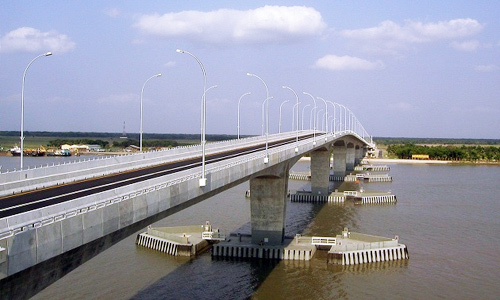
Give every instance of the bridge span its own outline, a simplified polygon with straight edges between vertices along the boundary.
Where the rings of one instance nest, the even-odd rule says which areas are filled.
[[[311,155],[311,192],[316,195],[328,195],[331,152],[334,156],[333,170],[335,175],[344,176],[365,154],[371,142],[353,131],[346,130],[335,134],[309,131],[292,132],[256,137],[206,144],[206,184],[200,185],[201,171],[201,146],[181,147],[163,151],[140,153],[55,166],[4,173],[0,174],[0,289],[3,295],[21,295],[29,297],[94,256],[129,235],[169,215],[246,181],[250,180],[252,243],[281,244],[284,239],[285,217],[289,170],[304,155]]]

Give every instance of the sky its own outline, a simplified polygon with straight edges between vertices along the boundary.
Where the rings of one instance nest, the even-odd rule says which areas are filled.
[[[238,103],[240,103],[240,129],[242,136],[262,133],[262,105],[269,94],[269,133],[278,133],[281,106],[282,131],[291,131],[296,121],[292,118],[296,96],[286,86],[292,88],[299,97],[299,125],[309,129],[313,99],[303,92],[346,106],[371,136],[380,137],[482,138],[500,139],[500,2],[488,0],[468,1],[218,1],[97,1],[54,1],[1,0],[0,19],[0,131],[20,131],[22,82],[24,72],[31,60],[49,50],[54,55],[37,57],[26,72],[24,91],[24,128],[28,131],[122,132],[124,123],[126,132],[139,132],[141,94],[143,101],[143,129],[145,133],[200,133],[201,102],[205,78],[196,57],[206,70],[206,88],[217,85],[206,92],[207,122],[206,133],[211,134],[237,134]],[[317,115],[322,121],[326,105],[317,98]],[[328,105],[329,121],[333,120],[333,105]],[[193,54],[178,53],[177,48]],[[339,107],[335,105],[338,122]],[[160,72],[162,76],[150,78]]]

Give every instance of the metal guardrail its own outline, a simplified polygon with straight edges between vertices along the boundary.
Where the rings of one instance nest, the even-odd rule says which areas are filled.
[[[314,237],[313,235],[311,243],[313,245],[326,245],[324,246],[332,245],[336,245],[336,238],[330,237]]]

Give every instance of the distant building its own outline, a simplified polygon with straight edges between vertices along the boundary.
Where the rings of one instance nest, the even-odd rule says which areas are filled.
[[[94,144],[90,145],[91,144],[87,145],[88,147],[88,151],[99,152],[101,152],[105,150],[103,149],[102,149],[101,145]]]

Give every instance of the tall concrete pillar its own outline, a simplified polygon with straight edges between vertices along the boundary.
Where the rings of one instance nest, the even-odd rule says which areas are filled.
[[[346,171],[352,171],[354,170],[355,162],[355,151],[354,144],[352,143],[348,143],[346,149]]]
[[[360,145],[356,145],[355,148],[355,165],[358,165],[361,161],[364,156],[363,153],[363,149]]]
[[[252,240],[252,244],[281,245],[284,240],[285,224],[286,210],[286,200],[288,185],[288,169],[283,176],[274,176],[270,175],[257,177],[250,180],[251,216]]]
[[[333,167],[334,175],[336,176],[340,176],[344,177],[346,174],[346,149],[344,141],[337,141],[334,143],[333,150]]]
[[[322,148],[311,152],[311,167],[310,165],[311,173],[311,190],[313,195],[321,195],[323,196],[328,195],[330,168],[330,151],[325,148]]]

